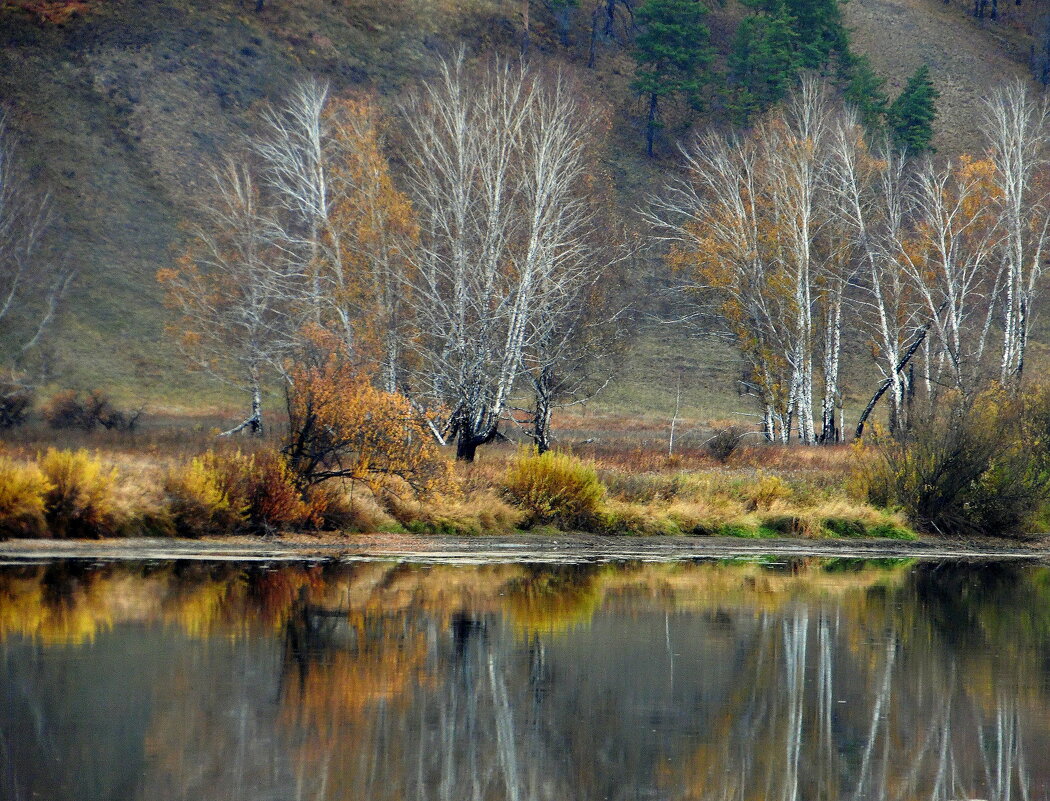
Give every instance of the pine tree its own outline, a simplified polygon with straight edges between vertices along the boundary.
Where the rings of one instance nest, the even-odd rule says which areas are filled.
[[[940,94],[930,80],[928,67],[924,65],[917,70],[908,81],[904,89],[887,111],[887,122],[895,142],[912,154],[918,154],[930,149],[930,144],[933,134],[932,124],[937,115],[935,103]]]
[[[798,38],[800,67],[807,69],[819,69],[825,66],[834,55],[845,56],[849,51],[849,34],[843,24],[839,0],[760,0],[761,6],[771,13],[776,6],[782,6],[795,22],[794,29]]]
[[[883,90],[884,80],[874,72],[867,57],[862,55],[851,55],[845,70],[848,77],[843,93],[845,99],[859,111],[862,120],[869,130],[875,131],[881,129],[884,123],[884,117],[887,112],[888,98]]]
[[[637,19],[642,29],[636,40],[634,54],[637,65],[633,89],[648,99],[646,135],[648,156],[652,156],[656,132],[661,125],[659,104],[662,98],[679,94],[684,96],[695,105],[699,105],[701,89],[710,78],[706,71],[712,57],[709,41],[709,31],[704,22],[707,9],[698,0],[648,0],[637,13]]]
[[[783,98],[797,77],[800,66],[794,20],[787,11],[783,2],[772,4],[769,12],[747,16],[738,27],[728,59],[730,90],[729,109],[737,124],[746,124],[751,115],[767,108]]]

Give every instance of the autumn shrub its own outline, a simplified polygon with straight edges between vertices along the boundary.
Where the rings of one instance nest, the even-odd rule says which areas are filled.
[[[233,533],[242,525],[245,511],[229,495],[222,474],[217,468],[215,455],[210,453],[172,469],[166,477],[164,488],[176,534],[186,537],[195,537]]]
[[[567,453],[549,451],[541,455],[525,449],[511,465],[504,478],[504,486],[511,501],[525,513],[524,526],[545,524],[568,530],[594,530],[599,524],[606,491],[599,479],[594,467]]]
[[[704,444],[705,450],[717,461],[723,464],[727,463],[732,455],[737,451],[744,437],[744,432],[735,426],[728,426],[717,429],[713,434]]]
[[[914,526],[927,533],[1014,536],[1030,533],[1034,522],[1050,501],[1050,460],[1047,455],[1050,438],[1050,405],[1046,393],[1013,399],[995,388],[968,402],[954,400],[916,424],[906,440],[886,440],[870,446],[876,450],[876,458],[862,460],[851,482],[876,506],[901,508]]]
[[[68,451],[50,448],[40,460],[40,467],[50,486],[45,495],[45,514],[51,535],[60,538],[94,538],[113,535],[118,532],[119,524],[114,498],[117,470],[104,465],[100,459],[84,450]]]
[[[230,453],[210,452],[169,473],[165,486],[176,531],[183,536],[217,535],[237,533],[270,534],[285,530],[316,528],[323,522],[325,513],[334,518],[337,511],[333,497],[320,493],[304,496],[297,485],[292,472],[280,454],[270,451],[244,454],[238,451]]]
[[[37,465],[17,462],[7,457],[0,457],[0,539],[11,537],[40,537],[46,535],[45,498],[52,486]]]
[[[116,409],[108,396],[97,390],[84,393],[74,390],[63,390],[52,396],[42,410],[43,419],[53,429],[78,429],[89,432],[101,428],[108,430],[129,432],[135,430],[141,420],[143,410],[127,411]]]
[[[789,484],[780,476],[764,474],[760,471],[754,480],[746,485],[742,490],[742,494],[749,510],[769,510],[776,504],[787,500],[792,497],[793,491]]]
[[[306,488],[335,478],[365,485],[375,493],[380,493],[392,481],[415,494],[426,494],[444,487],[450,479],[450,465],[439,449],[424,420],[403,395],[377,390],[366,372],[360,370],[345,357],[345,349],[320,334],[312,334],[310,346],[298,367],[292,371],[288,392],[289,431],[283,451],[300,487]]]
[[[0,430],[9,430],[23,425],[28,419],[31,412],[34,395],[32,389],[18,384],[0,384]]]

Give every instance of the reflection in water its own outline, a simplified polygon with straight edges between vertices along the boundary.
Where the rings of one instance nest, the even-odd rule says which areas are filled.
[[[569,799],[761,799],[769,801],[978,798],[1025,801],[1050,797],[1050,674],[1050,570],[1012,565],[802,562],[541,567],[519,566],[306,565],[266,568],[186,563],[130,567],[61,563],[0,570],[0,799],[315,799],[559,801]]]

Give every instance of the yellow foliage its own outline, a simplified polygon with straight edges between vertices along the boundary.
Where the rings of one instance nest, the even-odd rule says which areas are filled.
[[[46,531],[45,514],[45,496],[53,487],[36,465],[16,462],[7,457],[0,457],[0,537],[42,537]]]
[[[754,484],[748,486],[744,493],[748,506],[752,510],[770,510],[777,502],[788,500],[792,494],[791,488],[781,477],[774,475],[765,475],[760,471]]]
[[[91,456],[86,450],[66,451],[50,448],[39,462],[44,475],[51,485],[45,496],[46,519],[55,537],[100,537],[114,534],[117,530],[117,517],[113,494],[117,478],[117,468],[107,468],[98,457]]]
[[[589,530],[597,525],[605,498],[605,488],[600,481],[594,467],[568,454],[551,451],[540,455],[529,449],[521,452],[504,477],[504,485],[512,501],[526,513],[525,525],[550,524],[565,529]]]
[[[166,489],[176,530],[182,536],[218,535],[237,532],[270,533],[282,530],[316,527],[323,521],[325,511],[334,511],[334,499],[320,494],[306,500],[296,485],[293,474],[282,456],[269,450],[247,455],[239,451],[227,454],[211,452],[169,472]]]
[[[179,536],[195,537],[207,535],[232,533],[239,525],[246,510],[234,506],[224,485],[215,454],[210,453],[170,470],[165,482],[165,488],[176,532]]]

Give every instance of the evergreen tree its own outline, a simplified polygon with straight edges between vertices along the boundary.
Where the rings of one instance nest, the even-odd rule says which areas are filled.
[[[888,104],[888,98],[883,89],[884,81],[874,72],[866,56],[851,55],[846,68],[847,82],[843,92],[844,98],[857,109],[863,122],[869,130],[875,131],[882,128]]]
[[[738,27],[728,59],[730,86],[729,110],[737,123],[745,124],[752,115],[767,108],[783,98],[797,78],[800,65],[794,19],[790,16],[783,2],[769,3],[771,10],[746,17]]]
[[[745,3],[771,16],[785,12],[793,21],[793,28],[796,34],[799,66],[806,69],[820,69],[827,65],[833,55],[845,56],[850,48],[848,32],[843,24],[839,0],[744,0]]]
[[[906,148],[909,153],[917,154],[929,149],[933,133],[932,124],[937,115],[935,103],[940,95],[930,80],[928,67],[924,65],[911,76],[902,92],[889,108],[887,115],[887,122],[894,140],[900,146]]]
[[[707,9],[698,0],[647,0],[636,15],[642,31],[636,39],[634,53],[637,65],[633,89],[648,99],[648,107],[646,131],[647,153],[652,156],[656,133],[661,124],[659,103],[662,98],[679,94],[684,96],[695,105],[699,105],[702,86],[710,79],[706,72],[712,56],[709,40],[709,31],[704,22]]]

